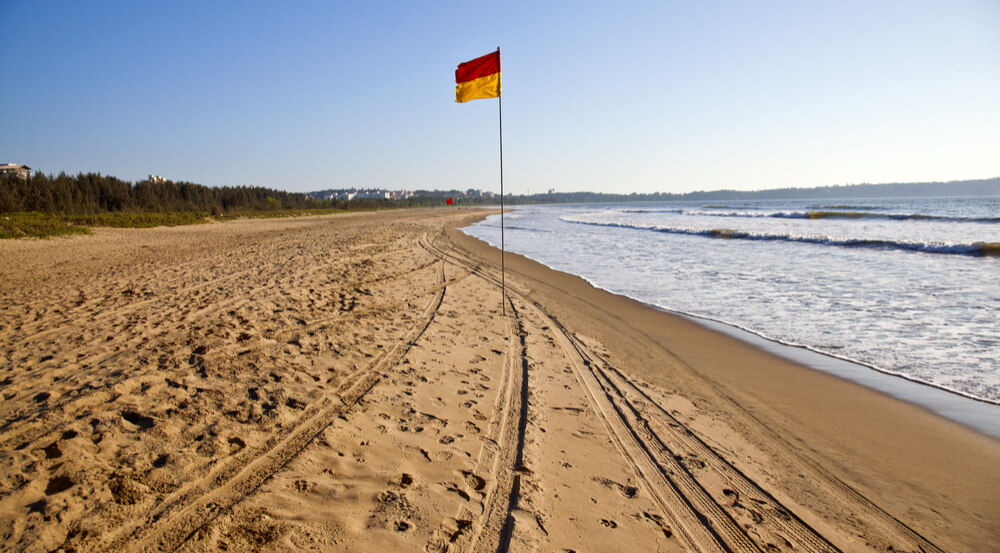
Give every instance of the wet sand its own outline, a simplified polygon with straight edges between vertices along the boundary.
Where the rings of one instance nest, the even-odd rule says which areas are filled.
[[[683,316],[699,324],[749,343],[753,346],[812,369],[828,373],[880,392],[889,396],[920,407],[947,419],[958,423],[995,440],[1000,440],[1000,405],[966,397],[940,388],[886,373],[864,365],[802,347],[783,344],[726,324],[685,315]]]
[[[909,404],[785,360],[693,323],[593,288],[579,279],[508,253],[505,299],[499,288],[499,252],[455,230],[483,214],[461,210],[404,211],[140,230],[100,230],[94,235],[64,239],[0,242],[0,468],[0,543],[9,551],[871,551],[998,551],[1000,444]]]

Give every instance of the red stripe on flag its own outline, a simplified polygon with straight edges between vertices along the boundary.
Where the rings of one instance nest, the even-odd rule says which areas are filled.
[[[456,83],[462,83],[500,72],[500,61],[499,50],[466,62],[459,64],[455,72],[456,78]]]

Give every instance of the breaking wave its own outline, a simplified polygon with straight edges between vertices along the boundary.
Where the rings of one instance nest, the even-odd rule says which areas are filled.
[[[633,229],[673,234],[700,236],[712,238],[738,240],[776,241],[815,244],[829,246],[911,251],[927,253],[961,255],[980,257],[1000,257],[1000,243],[990,242],[977,242],[965,244],[952,244],[898,241],[883,239],[853,238],[845,239],[821,236],[757,233],[723,228],[703,229],[695,228],[629,224],[612,222],[596,222],[576,220],[570,217],[562,217],[563,221],[576,224]]]
[[[924,221],[995,224],[1000,223],[1000,218],[994,217],[957,217],[921,214],[889,213],[876,213],[869,211],[835,211],[825,210],[764,212],[754,211],[700,211],[688,210],[679,212],[688,215],[698,215],[722,217],[767,218],[802,219],[814,220],[825,219],[862,219],[908,221]]]
[[[797,219],[813,220],[830,219],[861,219],[903,221],[921,221],[996,224],[1000,223],[1000,217],[968,217],[933,215],[914,213],[897,213],[873,212],[882,208],[871,206],[826,206],[822,208],[802,211],[761,211],[757,208],[745,207],[730,207],[722,205],[706,205],[699,209],[670,208],[666,209],[646,208],[629,208],[618,210],[622,213],[637,214],[652,214],[661,213],[721,217]]]

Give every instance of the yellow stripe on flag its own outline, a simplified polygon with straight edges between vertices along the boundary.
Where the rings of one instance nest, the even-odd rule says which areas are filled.
[[[499,97],[500,93],[500,72],[457,84],[456,87],[456,102],[464,102],[475,99]]]

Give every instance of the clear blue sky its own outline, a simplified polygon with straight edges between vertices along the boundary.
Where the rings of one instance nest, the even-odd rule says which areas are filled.
[[[978,178],[1000,176],[1000,1],[886,1],[412,2],[60,1],[0,0],[0,112],[0,162],[21,162],[48,173],[94,171],[134,180],[153,174],[211,185],[257,185],[295,191],[353,187],[498,190],[497,100],[454,103],[454,68],[459,63],[502,47],[505,192],[545,191],[668,192]]]

